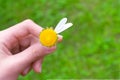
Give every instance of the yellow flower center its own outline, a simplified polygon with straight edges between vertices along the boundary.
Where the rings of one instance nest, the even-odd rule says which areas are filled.
[[[57,38],[57,34],[52,28],[49,28],[42,30],[39,37],[41,44],[45,46],[50,47],[56,44]]]

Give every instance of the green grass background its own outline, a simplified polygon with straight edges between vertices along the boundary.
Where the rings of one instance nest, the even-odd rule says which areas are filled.
[[[120,79],[120,0],[0,0],[0,30],[2,30],[22,21],[28,18],[32,19],[32,20],[43,27],[50,27],[53,26],[54,28],[61,18],[66,17],[68,18],[68,21],[74,23],[73,27],[60,34],[64,36],[63,42],[57,45],[57,50],[53,54],[49,55],[46,57],[42,66],[42,72],[41,74],[37,74],[32,71],[26,76],[24,77],[19,77],[19,80],[30,80],[61,79],[83,79],[87,78],[88,79],[92,78],[101,79],[105,78],[110,79]]]

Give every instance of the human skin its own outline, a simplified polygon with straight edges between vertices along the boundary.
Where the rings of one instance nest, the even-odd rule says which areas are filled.
[[[42,29],[42,27],[41,27],[32,21],[33,20],[28,19],[11,27],[2,31],[0,31],[0,80],[15,80],[17,79],[19,75],[26,75],[32,68],[35,72],[40,73],[41,71],[41,67],[43,60],[44,57],[49,54],[55,51],[56,50],[56,46],[50,47],[46,47],[41,45],[38,38],[40,33]],[[62,41],[62,36],[58,36],[58,42]]]

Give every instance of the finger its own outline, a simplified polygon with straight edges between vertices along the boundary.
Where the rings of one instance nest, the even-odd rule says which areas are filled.
[[[55,51],[56,50],[56,46],[50,47],[44,47],[46,46],[42,47],[45,49],[45,53],[51,53]]]
[[[58,42],[61,42],[63,38],[63,36],[62,35],[58,35]]]
[[[27,48],[31,45],[35,43],[39,43],[39,39],[36,37],[32,35],[28,35],[30,36],[25,37],[25,39],[21,40],[20,43],[20,47],[21,51],[25,50]]]
[[[26,68],[21,74],[23,76],[24,76],[30,72],[32,67],[30,66]]]
[[[42,64],[44,57],[41,57],[40,59],[33,63],[33,67],[32,65],[34,71],[37,73],[40,73],[42,69]]]
[[[28,19],[24,21],[11,27],[6,30],[7,32],[14,35],[19,38],[21,38],[29,34],[33,34],[35,36],[39,36],[39,34],[42,29],[42,27],[41,27],[32,21],[33,20]]]
[[[36,38],[34,36],[30,35],[27,36],[19,41],[19,43],[15,43],[15,46],[11,47],[10,51],[11,51],[12,54],[15,54],[20,52],[24,50],[30,46],[31,42],[34,42],[32,41]]]
[[[42,69],[42,64],[44,57],[41,57],[40,59],[34,62],[33,66],[32,66],[34,71],[38,73],[40,73]],[[46,49],[46,53],[52,53],[56,48],[56,46],[54,46],[50,48],[44,47]]]
[[[18,43],[14,43],[17,44],[12,48],[11,48],[10,52],[13,54],[15,54],[19,52],[20,50],[19,44]]]
[[[34,44],[28,48],[21,52],[15,55],[11,56],[11,59],[12,63],[15,63],[11,65],[14,65],[12,66],[19,67],[16,71],[20,71],[23,70],[29,65],[40,58],[42,56],[44,56],[48,54],[49,53],[45,53],[45,49],[42,47],[43,46],[38,43],[37,43],[35,44]]]
[[[20,45],[20,51],[22,51],[29,47],[31,43],[33,37],[30,35],[28,36],[24,37],[26,38],[21,39],[19,43]]]
[[[34,35],[34,36],[38,37],[40,32],[40,31],[43,29],[31,20],[26,20],[18,24],[3,31],[4,33],[3,37],[5,38],[1,40],[3,41],[1,42],[4,42],[8,48],[12,47],[10,46],[17,42],[21,39],[30,34]]]

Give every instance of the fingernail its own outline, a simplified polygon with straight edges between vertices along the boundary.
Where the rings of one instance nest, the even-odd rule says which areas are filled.
[[[37,72],[40,73],[41,73],[41,63],[40,63],[37,68]]]
[[[63,38],[63,36],[62,35],[58,35],[59,38]]]
[[[30,67],[28,68],[27,68],[23,74],[25,75],[30,71]]]
[[[40,66],[39,71],[39,73],[41,73],[41,69],[42,70]]]
[[[58,35],[58,42],[61,42],[63,38],[63,36],[62,35]]]

